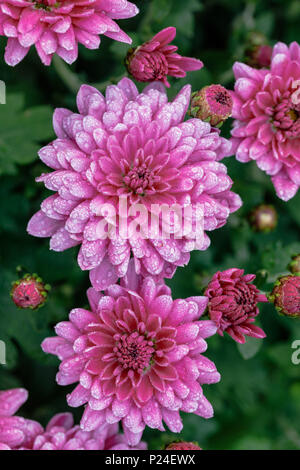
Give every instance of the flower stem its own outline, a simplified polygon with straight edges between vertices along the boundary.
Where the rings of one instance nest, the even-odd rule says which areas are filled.
[[[75,73],[74,74],[71,70],[59,56],[55,55],[54,55],[53,59],[53,63],[56,71],[57,73],[60,77],[63,82],[71,92],[76,94],[82,84],[82,83]]]

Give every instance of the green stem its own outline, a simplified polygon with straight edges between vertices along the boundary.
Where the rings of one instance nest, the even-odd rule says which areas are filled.
[[[74,74],[71,70],[59,56],[55,55],[54,54],[53,60],[53,64],[57,73],[60,77],[63,82],[71,92],[76,94],[82,84],[82,83],[75,73]]]

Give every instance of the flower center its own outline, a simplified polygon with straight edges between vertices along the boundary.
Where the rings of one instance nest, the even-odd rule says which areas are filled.
[[[215,98],[216,101],[221,104],[225,106],[228,106],[230,102],[228,95],[223,92],[218,92],[220,93],[216,93]]]
[[[216,114],[223,115],[231,114],[232,108],[232,99],[230,94],[225,88],[220,85],[213,85],[207,88],[206,93],[206,98],[212,112]]]
[[[159,178],[153,173],[152,169],[149,168],[145,162],[139,163],[132,167],[128,172],[123,178],[124,185],[131,191],[135,194],[139,195],[144,196],[147,190],[154,190],[153,185]]]
[[[115,338],[116,343],[113,351],[120,365],[125,369],[131,369],[141,373],[147,368],[151,365],[151,359],[153,354],[155,350],[154,347],[153,342],[148,340],[145,336],[135,332],[129,335],[125,334],[121,336],[122,335],[115,335],[114,340]]]
[[[280,130],[284,132],[286,137],[291,139],[300,137],[300,105],[293,103],[290,96],[284,96],[281,102],[274,108],[273,113],[273,117],[272,121],[273,127],[275,131]]]
[[[53,7],[54,8],[59,8],[60,6],[60,2],[57,0],[32,0],[33,4],[34,2],[34,7],[37,9],[42,9],[46,11],[51,11]]]
[[[292,121],[296,121],[299,117],[299,113],[294,109],[290,109],[287,114],[287,115]]]
[[[254,307],[256,304],[256,296],[255,292],[253,292],[249,286],[244,284],[238,286],[237,291],[235,295],[235,301],[237,305],[242,306],[245,313],[252,311]]]

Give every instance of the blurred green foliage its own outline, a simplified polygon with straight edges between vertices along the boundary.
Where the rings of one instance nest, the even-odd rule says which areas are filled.
[[[53,325],[66,317],[71,307],[87,305],[85,292],[88,285],[88,274],[80,271],[76,263],[76,248],[63,253],[53,253],[48,248],[48,240],[32,239],[26,232],[26,223],[47,193],[33,179],[46,169],[36,155],[38,147],[52,138],[51,113],[55,106],[75,108],[75,95],[67,87],[54,65],[48,68],[42,66],[34,51],[19,65],[12,70],[2,59],[5,42],[1,37],[0,79],[7,83],[8,102],[0,107],[0,338],[7,343],[7,366],[0,365],[0,389],[24,385],[30,392],[29,402],[24,406],[23,413],[44,423],[56,412],[66,410],[65,394],[71,389],[56,386],[55,379],[58,361],[41,353],[40,343],[43,338],[53,334]],[[205,387],[205,392],[215,407],[215,418],[206,421],[193,415],[184,415],[184,430],[181,437],[186,440],[197,440],[204,449],[300,449],[300,365],[292,365],[292,341],[300,338],[300,322],[280,317],[271,304],[261,307],[260,323],[268,335],[265,341],[251,340],[239,348],[228,336],[210,338],[207,355],[214,360],[223,378],[219,384]],[[235,60],[242,60],[248,33],[255,30],[264,33],[272,44],[279,40],[286,42],[300,41],[300,4],[298,0],[180,0],[135,0],[142,12],[135,19],[122,21],[122,26],[133,37],[135,45],[147,39],[164,27],[172,25],[177,27],[176,42],[182,54],[202,58],[205,68],[178,81],[172,80],[171,97],[188,81],[196,90],[210,83],[219,83],[232,88],[232,65]],[[258,273],[259,288],[268,291],[279,274],[284,273],[292,255],[300,252],[300,194],[286,204],[277,199],[270,180],[252,164],[240,164],[232,158],[224,161],[234,182],[234,190],[243,197],[244,207],[236,214],[232,215],[227,226],[211,234],[212,246],[204,253],[194,253],[188,267],[179,270],[170,284],[176,298],[200,294],[208,279],[215,271],[237,266],[249,273]],[[71,68],[80,81],[97,84],[100,88],[124,73],[123,60],[128,47],[104,38],[98,52],[80,48],[79,59]],[[38,311],[18,310],[10,300],[9,290],[19,264],[30,272],[37,272],[53,286],[47,304]],[[278,228],[270,234],[253,233],[246,217],[254,206],[263,202],[274,204],[279,214]],[[151,448],[159,448],[177,436],[146,430],[145,437]],[[224,126],[223,134],[229,135],[230,122]],[[83,410],[74,410],[78,420]]]

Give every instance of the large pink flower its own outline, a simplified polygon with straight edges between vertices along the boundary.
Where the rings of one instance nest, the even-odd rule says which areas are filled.
[[[92,310],[75,309],[71,311],[68,322],[61,322],[56,327],[57,337],[47,338],[41,345],[45,352],[57,355],[61,360],[57,381],[61,385],[80,382],[67,398],[69,405],[75,407],[87,404],[81,422],[81,427],[89,432],[104,423],[122,422],[125,435],[130,445],[137,445],[146,426],[163,431],[163,420],[172,432],[181,432],[182,426],[179,410],[210,418],[213,414],[213,408],[204,396],[201,385],[219,382],[220,376],[212,362],[202,355],[208,346],[204,339],[214,334],[217,329],[213,321],[198,321],[207,305],[207,298],[200,297],[172,300],[169,288],[163,283],[157,284],[152,277],[138,279],[132,269],[123,286],[117,285],[111,286],[103,295],[92,288],[87,292]]]
[[[255,275],[249,274],[244,275],[244,270],[234,268],[224,271],[215,273],[212,279],[208,285],[205,294],[209,298],[208,308],[209,316],[216,324],[218,328],[218,332],[222,337],[225,331],[237,342],[241,343],[245,343],[245,335],[257,338],[263,338],[266,336],[263,330],[256,325],[254,325],[255,317],[259,314],[258,303],[268,301],[265,295],[260,293],[256,286],[251,282],[255,279]]]
[[[130,18],[138,14],[138,8],[132,3],[125,0],[0,0],[0,35],[8,37],[7,47],[5,53],[5,61],[10,65],[14,66],[20,62],[28,52],[31,46],[34,45],[44,65],[50,65],[53,54],[57,53],[65,61],[70,64],[76,60],[78,53],[78,42],[90,49],[95,49],[99,48],[101,34],[121,42],[131,43],[131,39],[122,31],[114,19]]]
[[[5,391],[0,391],[0,450],[5,450],[16,449],[21,446],[30,446],[35,438],[43,429],[38,423],[18,416],[13,416],[27,399],[28,393],[25,389],[19,388],[17,389],[12,389]]]
[[[49,189],[57,192],[42,203],[40,211],[33,216],[28,226],[29,234],[41,237],[51,237],[50,248],[56,251],[62,251],[72,246],[81,244],[78,261],[82,270],[91,270],[91,283],[100,290],[114,283],[126,274],[130,257],[134,257],[136,272],[161,277],[172,277],[177,266],[184,266],[189,260],[189,252],[195,249],[205,250],[209,244],[208,236],[200,237],[196,231],[180,238],[176,236],[180,227],[180,220],[174,220],[170,238],[162,240],[152,232],[143,237],[122,236],[121,232],[115,237],[104,237],[99,231],[99,224],[106,220],[102,212],[104,204],[109,203],[119,216],[120,198],[126,199],[130,211],[138,202],[145,207],[148,214],[156,214],[156,205],[174,205],[192,208],[191,223],[195,229],[199,220],[203,221],[205,230],[213,230],[224,225],[230,213],[238,209],[241,204],[239,196],[230,191],[233,182],[227,175],[226,167],[217,161],[230,154],[231,144],[207,123],[195,118],[183,122],[190,99],[190,86],[184,87],[174,101],[169,104],[164,86],[158,83],[149,85],[141,95],[131,80],[123,79],[115,86],[107,87],[106,100],[100,92],[90,86],[82,86],[77,96],[78,114],[65,109],[57,109],[54,115],[54,127],[58,138],[39,152],[41,160],[55,170],[51,173],[43,174],[39,179]],[[149,218],[141,222],[141,232],[146,233],[149,226]],[[114,223],[120,228],[119,217]]]
[[[233,97],[234,101],[233,116],[236,119],[232,133],[233,137],[234,150],[239,161],[244,162],[255,160],[259,168],[271,175],[278,197],[286,201],[295,195],[300,185],[300,96],[297,90],[300,85],[300,46],[295,42],[288,46],[280,42],[274,47],[270,69],[257,70],[241,63],[235,63],[234,70],[236,81]]]
[[[170,27],[164,29],[154,36],[151,40],[132,50],[130,50],[127,56],[126,63],[129,73],[137,80],[143,82],[162,81],[167,87],[171,87],[166,77],[169,75],[178,78],[186,77],[186,71],[192,71],[201,69],[204,65],[200,60],[188,57],[184,57],[177,53],[177,47],[168,43],[173,41],[176,35],[176,28]]]

